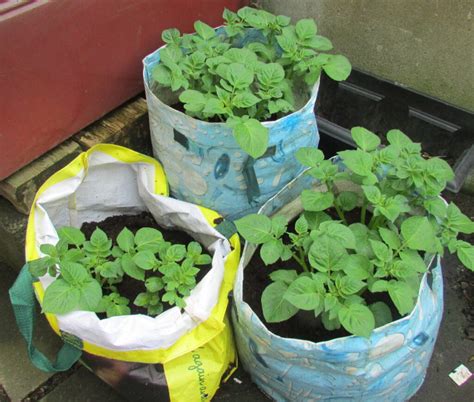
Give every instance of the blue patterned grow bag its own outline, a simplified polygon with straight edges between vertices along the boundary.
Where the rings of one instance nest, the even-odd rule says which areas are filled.
[[[426,274],[422,280],[416,306],[410,315],[374,330],[369,339],[355,336],[343,337],[320,343],[280,337],[270,332],[241,296],[245,269],[253,269],[248,265],[255,248],[247,243],[244,248],[234,288],[234,302],[232,308],[232,316],[239,356],[245,369],[262,391],[277,401],[350,401],[371,402],[408,400],[422,385],[433,350],[443,312],[443,286],[440,257],[433,259],[430,272]],[[302,186],[297,178],[286,188],[266,203],[259,212],[270,216],[293,200],[292,194]]]
[[[306,104],[299,110],[275,121],[263,123],[269,130],[269,146],[265,155],[255,160],[242,151],[234,139],[232,132],[224,123],[211,123],[198,120],[170,107],[157,97],[151,89],[153,82],[151,75],[153,68],[160,60],[159,49],[144,59],[144,82],[149,112],[152,144],[154,155],[163,165],[168,179],[171,193],[174,197],[219,211],[222,215],[235,219],[252,212],[256,212],[261,205],[305,169],[296,159],[293,153],[300,147],[318,146],[319,138],[314,111],[319,85],[319,80],[315,85]]]

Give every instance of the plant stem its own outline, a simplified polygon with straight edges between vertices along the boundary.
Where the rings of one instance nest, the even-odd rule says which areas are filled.
[[[336,201],[334,204],[337,213],[339,217],[343,222],[343,223],[347,225],[347,222],[343,212],[342,211]]]
[[[305,258],[305,254],[303,249],[299,246],[297,247],[300,258],[303,263],[303,267],[307,273],[311,271],[306,262]]]
[[[301,258],[292,251],[291,252],[293,257],[295,261],[297,261],[300,266],[302,267],[305,272],[310,272],[310,271],[304,259],[304,258],[305,257]]]

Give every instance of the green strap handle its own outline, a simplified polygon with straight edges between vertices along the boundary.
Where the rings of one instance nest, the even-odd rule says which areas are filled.
[[[58,372],[68,370],[74,363],[78,361],[82,354],[82,350],[75,347],[70,344],[65,343],[59,351],[55,362],[53,363],[33,345],[33,332],[35,320],[35,296],[33,286],[33,278],[28,269],[28,264],[24,265],[11,289],[10,287],[9,294],[18,327],[27,344],[29,357],[33,364],[39,369],[46,372]]]

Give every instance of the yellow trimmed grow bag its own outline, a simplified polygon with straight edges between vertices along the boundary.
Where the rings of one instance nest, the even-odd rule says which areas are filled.
[[[214,211],[168,197],[168,188],[164,172],[160,164],[151,158],[119,146],[100,144],[83,153],[47,180],[37,193],[29,217],[26,240],[26,260],[30,261],[43,256],[39,248],[44,243],[54,244],[58,241],[57,228],[64,226],[80,227],[84,222],[99,221],[114,215],[133,215],[148,210],[161,227],[184,231],[202,244],[212,254],[212,266],[186,299],[186,306],[183,310],[176,306],[155,317],[140,314],[99,319],[94,312],[77,311],[62,315],[45,314],[51,326],[66,343],[53,364],[32,345],[32,338],[35,299],[32,284],[41,305],[45,289],[56,279],[47,274],[35,281],[25,266],[10,291],[10,296],[20,330],[27,342],[30,358],[37,367],[46,371],[60,371],[68,368],[79,359],[105,381],[133,400],[209,401],[215,393],[223,377],[233,372],[236,366],[236,356],[233,338],[227,319],[228,294],[232,288],[240,256],[240,244],[237,234],[226,235],[226,222]]]

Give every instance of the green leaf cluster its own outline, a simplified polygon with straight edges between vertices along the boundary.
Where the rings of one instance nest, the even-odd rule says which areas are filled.
[[[459,233],[474,233],[474,223],[452,203],[446,204],[440,197],[440,193],[453,176],[452,170],[446,162],[438,158],[422,158],[420,144],[414,143],[398,129],[387,132],[387,145],[383,147],[377,135],[361,127],[354,127],[351,132],[358,149],[338,152],[342,165],[326,159],[320,150],[313,148],[298,149],[296,158],[310,169],[306,172],[321,182],[323,191],[303,190],[300,197],[304,211],[294,223],[294,231],[287,230],[288,222],[280,216],[272,217],[254,214],[236,221],[238,232],[249,242],[260,245],[260,255],[265,264],[273,264],[279,260],[288,261],[288,270],[278,270],[270,274],[271,283],[262,293],[262,308],[266,322],[281,322],[293,316],[300,310],[313,311],[315,316],[320,318],[325,328],[331,330],[343,327],[351,334],[368,337],[374,328],[392,321],[390,306],[382,302],[368,304],[365,297],[371,293],[386,292],[401,316],[410,313],[415,305],[422,276],[427,270],[426,262],[434,254],[443,254],[445,249],[457,254],[462,263],[469,269],[474,270],[474,247],[465,241],[457,239]],[[353,188],[361,191],[343,191],[338,188]]]
[[[128,276],[144,283],[144,292],[140,293],[133,302],[136,306],[144,307],[151,316],[159,314],[164,310],[164,304],[173,305],[183,308],[187,305],[184,299],[196,285],[196,276],[199,270],[196,266],[211,264],[211,257],[204,253],[201,245],[193,241],[186,245],[167,242],[159,230],[146,227],[139,229],[135,234],[125,227],[116,237],[116,246],[100,228],[96,228],[88,241],[80,229],[72,227],[63,227],[58,231],[59,239],[56,245],[48,244],[41,245],[40,250],[45,256],[29,263],[29,269],[32,276],[39,277],[47,274],[58,278],[46,289],[43,304],[43,312],[61,314],[79,310],[92,311],[99,313],[106,313],[107,317],[130,314],[129,300],[119,294],[117,286]]]
[[[325,71],[331,78],[338,81],[345,80],[351,72],[351,65],[344,56],[324,53],[332,49],[332,44],[328,39],[317,34],[316,23],[311,19],[304,19],[291,26],[289,17],[274,15],[266,11],[245,7],[235,13],[226,9],[223,14],[224,22],[223,32],[219,33],[201,21],[194,23],[195,33],[182,35],[176,28],[164,30],[161,37],[167,46],[160,51],[160,62],[152,71],[153,80],[160,86],[169,87],[173,91],[180,91],[179,97],[188,115],[207,121],[213,119],[224,122],[232,129],[236,141],[243,150],[256,159],[263,155],[268,146],[268,130],[261,122],[273,118],[278,118],[295,110],[294,90],[301,82],[310,87],[318,80],[321,71]],[[252,31],[252,40],[242,40],[248,31]]]

